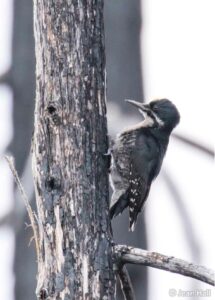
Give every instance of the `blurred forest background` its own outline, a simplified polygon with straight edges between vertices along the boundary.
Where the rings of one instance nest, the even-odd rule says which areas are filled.
[[[134,233],[128,233],[128,218],[126,212],[114,222],[114,239],[119,242],[171,255],[213,268],[215,267],[214,215],[215,207],[213,188],[213,143],[214,113],[213,106],[215,98],[214,80],[215,60],[215,42],[214,37],[215,21],[214,14],[215,4],[213,0],[142,0],[107,0],[105,6],[108,117],[109,133],[112,137],[125,127],[138,121],[139,114],[124,102],[125,98],[148,101],[154,98],[167,97],[176,104],[181,114],[181,122],[171,140],[161,174],[152,187],[148,203],[145,210],[139,218],[138,225]],[[1,0],[0,17],[0,191],[0,291],[1,299],[10,300],[30,300],[36,299],[34,292],[36,283],[36,259],[33,243],[29,246],[32,232],[26,225],[29,221],[22,201],[18,193],[3,155],[8,152],[15,157],[16,167],[29,197],[34,207],[34,192],[31,171],[30,144],[33,130],[35,87],[35,65],[33,27],[33,2],[28,0]],[[133,266],[129,268],[138,300],[172,299],[169,295],[169,289],[183,290],[208,289],[207,285],[181,276],[147,268]],[[119,291],[118,299],[122,299]]]

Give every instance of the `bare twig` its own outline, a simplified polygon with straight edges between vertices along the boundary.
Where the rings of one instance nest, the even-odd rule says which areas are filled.
[[[11,171],[14,177],[14,179],[16,183],[22,197],[24,201],[28,214],[31,224],[33,232],[33,234],[35,242],[36,251],[37,255],[37,259],[39,260],[39,240],[38,227],[36,222],[35,219],[34,213],[29,203],[29,201],[21,182],[18,175],[14,165],[13,158],[8,156],[5,156],[6,161],[7,161]]]
[[[201,144],[200,144],[194,140],[191,139],[179,134],[173,133],[172,136],[182,142],[186,144],[199,150],[199,151],[203,152],[213,158],[214,156],[214,151],[211,149]]]
[[[16,217],[13,210],[10,211],[6,214],[1,217],[0,220],[0,227],[3,226],[10,226],[14,228],[15,226],[16,221],[15,219]]]
[[[133,288],[130,278],[129,274],[126,267],[123,264],[120,268],[119,266],[118,274],[120,282],[121,287],[124,297],[125,300],[136,300],[136,299]]]
[[[8,70],[4,73],[0,75],[0,84],[6,84],[11,85],[12,79],[11,73],[11,69]]]
[[[128,246],[122,245],[115,245],[114,250],[118,263],[127,263],[144,265],[159,269],[160,269],[175,273],[190,277],[191,277],[214,286],[215,273],[214,271],[203,266],[193,264],[183,260],[176,258],[172,256],[167,256],[156,252],[152,252]]]
[[[19,187],[16,187],[14,192],[15,196],[18,200],[13,207],[7,214],[2,216],[0,219],[0,227],[3,226],[10,226],[15,231],[13,232],[18,232],[23,224],[23,220],[25,216],[26,212],[24,201],[19,199],[20,197],[20,191]],[[31,202],[33,198],[34,190],[33,181],[28,179],[31,177],[31,161],[30,154],[26,161],[26,163],[24,167],[24,172],[23,170],[22,176],[20,180],[23,183],[21,184],[27,188],[25,188],[25,192],[26,194],[27,192],[29,201]],[[36,214],[35,213],[35,218],[38,224],[38,222]]]

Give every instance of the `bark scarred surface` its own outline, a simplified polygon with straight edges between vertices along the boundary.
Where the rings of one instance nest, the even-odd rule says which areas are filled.
[[[68,1],[34,0],[34,6],[35,37],[36,43],[36,74],[37,78],[34,139],[33,148],[33,169],[39,218],[40,248],[37,294],[40,299],[114,299],[115,281],[112,263],[112,256],[109,218],[107,162],[104,155],[108,148],[106,120],[105,89],[105,67],[104,44],[103,1]]]

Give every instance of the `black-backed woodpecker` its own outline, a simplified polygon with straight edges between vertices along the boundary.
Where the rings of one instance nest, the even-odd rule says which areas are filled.
[[[148,104],[137,102],[133,100],[125,100],[129,103],[137,107],[143,116],[144,120],[137,124],[125,130],[118,135],[111,150],[111,156],[110,179],[113,190],[110,206],[110,217],[112,218],[121,213],[125,208],[129,207],[129,229],[133,231],[139,214],[145,203],[149,193],[152,181],[156,178],[160,171],[164,156],[166,152],[170,135],[175,126],[179,123],[180,117],[179,113],[175,105],[167,99],[153,100]]]

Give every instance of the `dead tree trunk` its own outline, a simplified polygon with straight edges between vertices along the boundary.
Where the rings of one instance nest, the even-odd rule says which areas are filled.
[[[41,299],[114,299],[115,289],[115,278],[113,270],[111,241],[109,219],[107,162],[104,155],[108,147],[106,121],[105,90],[105,65],[104,42],[103,9],[103,1],[92,1],[88,0],[72,1],[34,0],[34,11],[36,54],[36,73],[37,79],[34,138],[33,147],[33,171],[35,183],[40,238],[39,247],[37,296]]]

